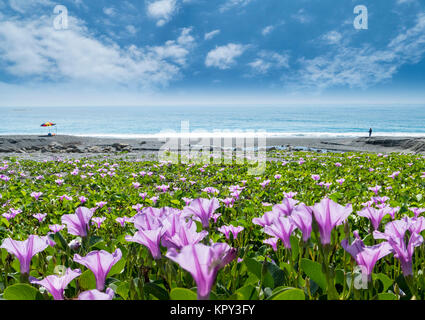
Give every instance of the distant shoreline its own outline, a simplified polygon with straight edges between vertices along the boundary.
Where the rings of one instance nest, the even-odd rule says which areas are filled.
[[[60,135],[50,137],[34,135],[0,135],[0,157],[17,155],[26,158],[43,159],[55,156],[82,157],[88,155],[112,154],[145,155],[156,155],[165,144],[165,140],[140,138],[139,139],[103,138]],[[358,152],[384,153],[401,152],[425,154],[425,138],[411,137],[392,137],[379,136],[375,137],[342,138],[316,137],[267,137],[266,142],[266,150],[272,150],[276,149],[294,151],[347,152],[351,151]],[[209,141],[209,137],[198,139],[190,139],[190,145],[201,145],[205,146],[204,142]],[[212,145],[213,149],[220,148],[225,143],[221,145]]]

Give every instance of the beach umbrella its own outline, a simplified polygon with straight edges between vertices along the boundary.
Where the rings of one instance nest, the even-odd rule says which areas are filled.
[[[49,127],[56,126],[56,124],[51,122],[46,122],[42,124],[41,123],[41,127]],[[49,130],[49,135],[50,133],[50,128]]]
[[[57,125],[51,122],[46,122],[42,124],[41,127],[49,127]]]

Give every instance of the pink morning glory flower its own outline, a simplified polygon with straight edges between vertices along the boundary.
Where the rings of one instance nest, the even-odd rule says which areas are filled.
[[[170,186],[168,185],[161,185],[156,187],[157,189],[158,190],[162,192],[167,192],[169,190]]]
[[[288,192],[283,192],[284,197],[287,198],[292,199],[299,193],[295,192],[290,192],[286,193]]]
[[[0,247],[5,249],[11,254],[18,258],[20,262],[20,268],[21,274],[29,274],[30,267],[30,263],[33,256],[42,251],[46,249],[50,245],[45,237],[41,237],[34,235],[30,235],[27,240],[23,241],[17,241],[10,238],[5,239]]]
[[[102,208],[108,203],[105,201],[100,201],[102,202],[97,202],[96,205],[97,207]]]
[[[290,198],[284,198],[281,204],[278,204],[274,205],[272,211],[278,213],[279,215],[286,216],[290,216],[295,207],[298,203],[300,201]]]
[[[90,220],[92,220],[92,224],[96,226],[98,228],[100,228],[102,223],[106,220],[106,217],[95,217]]]
[[[166,256],[171,260],[177,263],[184,269],[190,273],[194,279],[197,285],[197,294],[199,300],[207,300],[209,296],[219,270],[236,258],[237,254],[237,250],[232,248],[224,243],[218,243],[208,246],[199,243],[192,245],[186,246],[179,252],[172,249],[169,250]]]
[[[221,213],[217,213],[212,215],[212,220],[213,218],[214,223],[217,223],[218,218],[221,216]]]
[[[37,213],[39,214],[34,214],[33,217],[37,219],[40,223],[44,221],[44,220],[47,215],[45,212],[45,214]]]
[[[260,184],[261,187],[264,188],[268,185],[270,184],[271,180],[266,180],[261,183]]]
[[[113,300],[115,294],[113,290],[111,288],[107,288],[105,293],[100,291],[96,289],[82,292],[80,294],[78,297],[78,300]]]
[[[198,243],[205,238],[208,232],[204,230],[198,233],[196,225],[193,221],[186,222],[179,217],[175,217],[175,216],[164,221],[164,228],[165,232],[162,238],[161,242],[163,246],[169,248],[173,248],[179,250],[186,246]]]
[[[165,229],[160,227],[153,230],[140,230],[133,236],[125,236],[125,240],[129,242],[135,242],[141,244],[149,249],[151,253],[153,258],[157,260],[161,258],[160,244],[162,235],[165,233]]]
[[[343,179],[339,179],[335,181],[341,185],[345,182],[345,179],[341,178]]]
[[[69,233],[77,236],[86,237],[89,229],[89,222],[92,217],[93,213],[90,209],[84,207],[80,207],[76,209],[75,214],[63,215],[61,219],[62,223],[66,225]]]
[[[310,177],[315,181],[321,180],[320,179],[320,175],[314,174]]]
[[[385,204],[389,199],[390,201],[390,198],[386,196],[382,197],[372,197],[372,199],[376,205],[377,204],[379,203],[381,204]]]
[[[370,187],[367,189],[374,192],[377,197],[378,195],[379,190],[383,187],[377,185],[377,186],[374,187]]]
[[[54,233],[55,233],[59,232],[65,228],[65,225],[53,224],[55,225],[49,225],[49,229]]]
[[[32,197],[37,201],[43,194],[42,192],[33,192],[31,193],[31,197]]]
[[[207,187],[207,188],[202,189],[202,192],[210,193],[215,194],[219,194],[219,190],[218,190],[215,188],[211,187]]]
[[[126,222],[129,222],[130,221],[128,217],[124,216],[125,217],[119,217],[115,219],[117,223],[118,222],[121,226],[122,227],[124,227]]]
[[[42,286],[53,296],[54,300],[64,300],[64,291],[68,284],[75,278],[81,275],[81,271],[78,269],[73,270],[69,267],[65,272],[65,274],[61,276],[53,275],[48,276],[42,280],[38,280],[34,278],[30,280],[31,283],[36,284]]]
[[[357,215],[367,218],[370,220],[374,230],[378,230],[380,223],[384,216],[385,216],[389,214],[389,207],[385,207],[380,209],[376,209],[372,207],[366,207],[361,210],[361,211],[357,212]]]
[[[106,278],[111,269],[122,257],[122,253],[119,248],[112,254],[104,250],[96,250],[89,253],[84,257],[82,257],[75,253],[73,260],[78,263],[83,265],[92,271],[95,277],[96,281],[96,289],[100,291],[104,290]]]
[[[303,236],[303,242],[307,242],[311,235],[312,227],[312,209],[304,204],[300,204],[294,209],[290,217],[289,218],[292,223],[302,232]]]
[[[277,249],[277,242],[280,240],[277,238],[274,237],[266,239],[262,242],[271,246],[276,253]]]
[[[290,249],[291,247],[290,241],[290,237],[292,233],[297,227],[296,225],[292,223],[290,219],[285,217],[280,216],[279,218],[275,219],[271,225],[269,226],[265,226],[264,228],[264,232],[269,235],[281,239],[281,240],[286,248]]]
[[[226,207],[231,208],[233,207],[235,199],[233,198],[228,198],[221,200],[225,205]]]
[[[393,172],[389,177],[393,179],[394,179],[402,172],[398,171],[395,171],[397,172]]]
[[[158,196],[154,196],[149,199],[154,203],[152,204],[156,204],[159,198]]]
[[[73,198],[71,196],[65,195],[63,195],[59,197],[62,202],[64,199],[65,199],[69,201],[71,201]]]
[[[371,281],[371,275],[374,267],[377,261],[382,258],[391,253],[392,249],[390,244],[387,242],[381,243],[377,245],[371,246],[365,246],[363,242],[360,238],[357,232],[355,230],[354,234],[356,238],[350,246],[347,239],[344,239],[341,243],[342,247],[355,259],[357,264],[361,267],[362,273],[368,277],[368,281]]]
[[[412,231],[412,221],[406,219],[401,220],[397,220],[390,222],[386,224],[384,233],[378,231],[374,231],[373,235],[375,239],[383,239],[388,241],[392,248],[394,255],[400,262],[403,273],[405,277],[413,275],[412,265],[413,261],[412,262],[415,247],[420,246],[423,242],[423,237],[417,233]],[[406,240],[406,233],[408,230],[411,232],[410,237]]]
[[[323,245],[330,244],[331,238],[331,233],[334,227],[342,224],[348,217],[352,212],[352,205],[350,204],[344,207],[333,201],[328,198],[324,198],[321,202],[313,206],[313,213],[318,225],[320,234],[321,242]]]
[[[414,213],[415,217],[417,217],[424,212],[425,212],[425,208],[409,208],[410,211]]]
[[[83,204],[87,201],[87,198],[83,196],[80,196],[79,199],[80,203]]]
[[[217,230],[225,235],[226,239],[230,239],[230,233],[234,234],[233,235],[233,239],[236,239],[239,233],[245,229],[241,226],[235,227],[232,225],[228,226],[223,226],[217,229]]]
[[[189,206],[192,201],[194,200],[190,198],[183,197],[182,199],[185,203],[185,206]]]
[[[194,216],[195,219],[200,220],[204,228],[209,228],[209,221],[212,217],[215,212],[220,206],[218,199],[213,198],[211,199],[196,199],[191,202],[190,206],[186,206],[183,210],[185,216]]]
[[[261,227],[270,226],[273,222],[273,221],[279,217],[279,212],[275,211],[271,211],[264,213],[264,215],[262,217],[258,218],[254,218],[252,219],[252,223],[258,225],[263,226]]]

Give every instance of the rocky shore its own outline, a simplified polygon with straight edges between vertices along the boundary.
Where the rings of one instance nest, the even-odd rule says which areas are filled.
[[[51,156],[67,155],[71,157],[79,157],[104,154],[115,155],[125,154],[132,155],[156,155],[165,142],[157,139],[124,139],[69,136],[55,136],[51,137],[45,136],[15,135],[17,136],[0,136],[0,157],[18,155],[27,158],[41,159]],[[425,153],[425,138],[401,137],[381,137],[339,138],[276,137],[267,139],[267,150],[278,149],[292,151],[300,150],[326,152],[346,152],[350,151],[391,153],[392,152]],[[202,142],[191,139],[191,145],[198,145]],[[220,148],[220,146],[206,146],[212,149]]]

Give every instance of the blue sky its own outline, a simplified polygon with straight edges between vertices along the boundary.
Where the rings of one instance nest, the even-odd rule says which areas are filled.
[[[272,104],[301,102],[310,103],[346,102],[407,103],[425,103],[425,2],[420,0],[320,0],[132,0],[114,1],[64,0],[57,2],[50,0],[0,0],[0,106],[59,105],[119,105],[268,103]],[[358,4],[368,8],[368,30],[356,30],[352,24],[356,16],[353,11]],[[68,11],[68,29],[56,30],[53,25],[55,5],[64,5]]]

